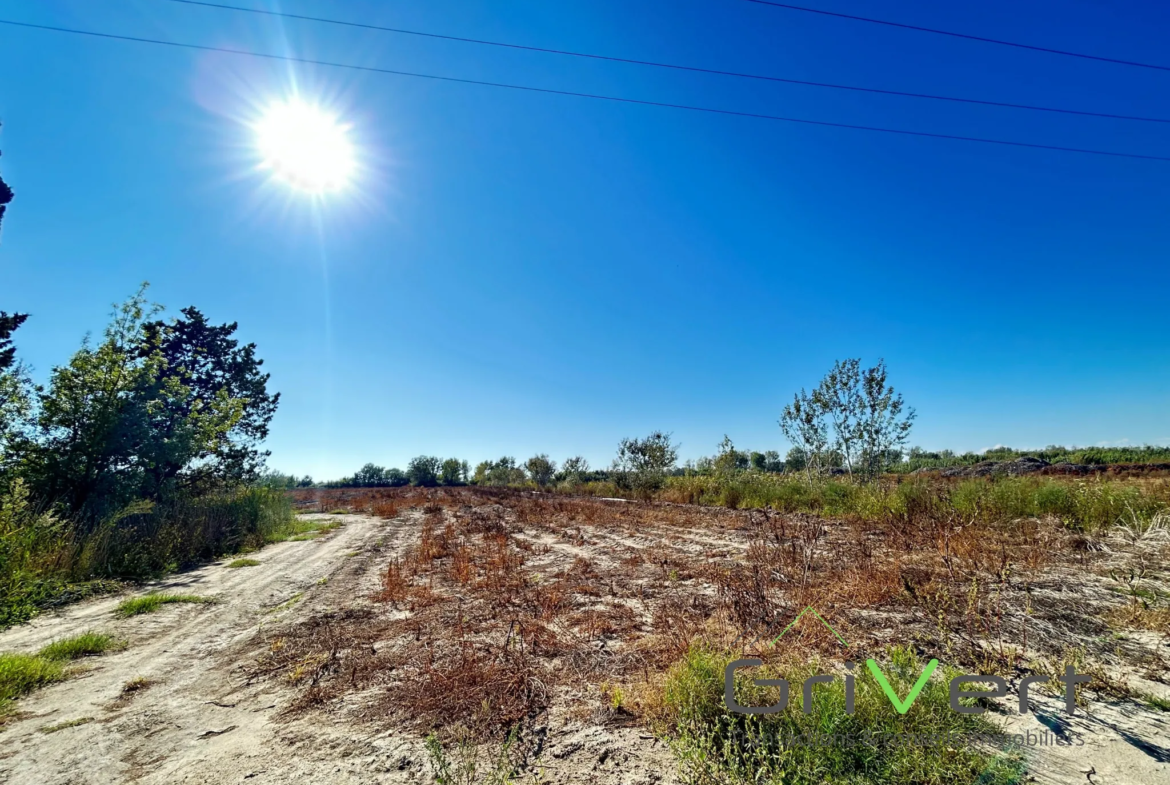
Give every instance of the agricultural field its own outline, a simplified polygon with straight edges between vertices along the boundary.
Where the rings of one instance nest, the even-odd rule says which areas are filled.
[[[97,627],[125,642],[122,649],[86,659],[84,676],[50,685],[19,700],[0,737],[0,773],[13,782],[76,782],[77,771],[143,782],[278,782],[327,777],[336,782],[604,782],[1141,783],[1170,781],[1170,585],[1167,480],[1147,477],[1107,483],[1065,479],[981,481],[984,489],[940,478],[873,486],[847,504],[823,487],[788,510],[587,497],[502,488],[308,489],[290,492],[305,533],[257,551],[245,570],[227,560],[162,580],[153,592],[192,597],[125,618],[124,597],[90,600],[0,634],[0,649],[30,650]],[[724,702],[725,665],[746,655],[762,660],[761,673],[792,681],[792,704],[779,714],[751,717],[730,712]],[[907,713],[896,714],[865,670],[858,670],[855,713],[845,712],[841,677],[814,688],[812,714],[803,713],[800,681],[812,673],[835,674],[869,659],[881,662],[895,692],[905,696],[929,659],[941,663]],[[978,716],[949,711],[945,679],[960,673],[1000,676],[1009,690]],[[860,733],[863,728],[887,733],[887,742],[865,747],[778,745],[774,740],[817,732]],[[1069,493],[1066,512],[1018,517],[994,497],[1056,496],[1053,486]],[[1075,688],[1076,712],[1068,715],[1058,677],[1069,664],[1090,680]],[[769,705],[775,697],[748,684],[749,671],[739,673],[738,695],[745,705]],[[923,733],[962,735],[978,743],[908,744],[897,739]],[[1113,503],[1123,512],[1107,526],[1083,511]],[[1024,714],[1016,707],[1021,681],[1033,676]],[[838,500],[835,511],[813,501],[818,493]]]

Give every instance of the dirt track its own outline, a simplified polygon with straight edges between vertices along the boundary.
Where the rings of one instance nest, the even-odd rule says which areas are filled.
[[[126,650],[81,662],[86,673],[28,696],[19,703],[23,716],[0,733],[0,781],[14,783],[167,783],[290,782],[294,781],[367,782],[372,757],[397,770],[403,754],[364,739],[331,737],[325,729],[299,730],[296,724],[272,722],[290,692],[276,681],[262,681],[250,686],[238,666],[249,643],[268,626],[337,598],[352,603],[364,563],[374,556],[376,542],[394,540],[395,524],[358,516],[335,516],[347,525],[317,540],[275,544],[256,554],[261,566],[231,569],[223,562],[171,577],[150,588],[218,596],[220,605],[165,605],[156,612],[123,620],[112,614],[121,596],[82,603],[0,634],[0,650],[33,651],[50,641],[92,629],[110,633],[128,642]],[[119,699],[124,683],[142,677],[157,683],[127,700]],[[48,734],[40,728],[91,716],[94,721]],[[346,764],[347,753],[361,758],[360,765]]]

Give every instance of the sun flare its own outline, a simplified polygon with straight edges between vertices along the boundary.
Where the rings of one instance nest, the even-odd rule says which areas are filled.
[[[270,172],[274,178],[295,189],[315,194],[339,191],[350,182],[356,165],[354,147],[349,138],[350,126],[340,124],[334,116],[318,107],[295,98],[286,102],[271,104],[253,127],[262,161],[262,168]]]

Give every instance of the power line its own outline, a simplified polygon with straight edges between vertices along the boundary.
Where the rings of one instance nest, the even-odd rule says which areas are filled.
[[[201,51],[205,51],[336,68],[514,90],[681,110],[824,127],[829,127],[919,137],[972,142],[1005,146],[1097,155],[1112,157],[1170,162],[1170,157],[1071,147],[979,137],[975,137],[833,122],[758,113],[620,97],[597,94],[453,77],[318,60],[286,55],[278,55],[247,50],[186,43],[37,24],[0,19],[0,24],[115,40],[152,44]]]
[[[164,0],[174,3],[334,25],[353,28],[519,50],[705,74],[849,91],[1046,112],[1113,119],[1161,123],[1170,123],[1170,119],[1079,110],[942,95],[911,92],[794,79],[774,76],[636,59],[449,35],[342,20],[244,7],[201,0]]]
[[[1170,71],[1170,66],[1146,63],[1033,45],[956,32],[848,14],[766,0],[746,0],[747,2],[786,9],[910,30],[999,45],[1040,52],[1097,61],[1165,71]]]

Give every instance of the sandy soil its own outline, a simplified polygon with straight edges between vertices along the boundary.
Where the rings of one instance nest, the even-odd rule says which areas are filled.
[[[124,596],[87,601],[0,634],[0,650],[31,652],[56,639],[91,630],[108,632],[128,642],[125,650],[82,661],[74,678],[39,691],[19,701],[20,716],[0,731],[0,783],[66,785],[121,783],[431,783],[427,754],[416,737],[319,713],[290,720],[279,716],[296,692],[277,679],[248,680],[247,668],[273,628],[328,609],[362,605],[377,583],[377,570],[394,552],[404,523],[353,515],[331,515],[346,526],[316,540],[280,543],[255,554],[261,566],[229,569],[224,560],[159,582],[140,591],[177,591],[219,597],[219,605],[168,605],[151,614],[121,620],[112,613]],[[545,746],[547,780],[562,782],[654,783],[671,781],[672,761],[662,745],[637,729],[575,728],[554,733]],[[155,683],[129,698],[121,697],[124,684],[140,677]],[[45,733],[45,728],[86,717],[90,722]]]
[[[387,722],[352,722],[343,706],[290,716],[282,714],[299,692],[282,679],[253,678],[253,665],[281,628],[331,610],[369,606],[386,563],[417,537],[418,520],[410,513],[390,521],[357,515],[319,516],[341,520],[346,525],[316,540],[276,544],[255,555],[261,566],[231,569],[223,562],[169,578],[143,590],[181,591],[220,598],[216,605],[168,605],[151,614],[121,620],[112,613],[123,596],[86,601],[0,634],[0,651],[33,651],[56,639],[90,630],[108,632],[127,642],[126,649],[80,662],[77,676],[20,700],[20,716],[0,730],[0,783],[60,785],[90,783],[431,783],[427,755],[419,738]],[[1170,715],[1122,704],[1096,703],[1065,727],[1055,701],[1044,698],[1036,713],[1008,718],[1012,732],[1068,731],[1084,735],[1085,745],[1032,749],[1030,772],[1040,783],[1170,784]],[[608,782],[632,785],[676,782],[675,766],[665,747],[643,730],[550,717],[541,754],[542,783]],[[585,550],[602,559],[600,546],[620,541],[645,547],[686,541],[698,552],[736,552],[743,547],[729,531],[658,529],[623,531],[581,524],[576,545],[533,526],[522,535],[570,558]],[[123,686],[140,677],[153,684],[127,697]],[[49,732],[45,728],[89,718],[89,722]],[[1152,693],[1165,694],[1165,685],[1150,684]]]

